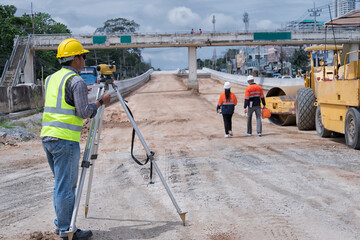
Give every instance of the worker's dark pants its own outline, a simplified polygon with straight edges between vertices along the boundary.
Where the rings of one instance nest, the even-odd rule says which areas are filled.
[[[253,112],[255,112],[257,124],[257,134],[262,133],[262,129],[261,114],[261,107],[259,106],[255,106],[251,108],[248,107],[247,118],[247,132],[248,134],[252,134],[252,118]]]
[[[228,134],[229,134],[229,131],[232,131],[232,115],[234,114],[223,114],[224,125],[225,129],[225,133]]]

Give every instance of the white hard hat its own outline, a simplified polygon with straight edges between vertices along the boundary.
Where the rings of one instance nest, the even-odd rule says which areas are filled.
[[[247,81],[254,81],[254,77],[251,75],[250,74],[247,78]]]
[[[230,82],[225,82],[224,87],[224,89],[230,89],[231,87],[231,86]]]

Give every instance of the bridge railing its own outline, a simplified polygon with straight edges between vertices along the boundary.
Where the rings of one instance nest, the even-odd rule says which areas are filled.
[[[7,61],[3,70],[2,75],[0,81],[0,86],[2,85],[6,75],[6,73],[11,65],[12,65],[14,59],[15,53],[17,49],[19,42],[19,35],[16,35],[15,39],[14,40],[13,50],[10,57]]]

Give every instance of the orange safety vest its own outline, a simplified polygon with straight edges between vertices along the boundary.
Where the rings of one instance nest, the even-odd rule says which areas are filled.
[[[218,103],[219,104],[217,105],[222,107],[222,113],[225,114],[232,114],[237,103],[237,99],[234,93],[230,92],[230,99],[228,100],[226,100],[225,92],[223,92],[220,96]]]

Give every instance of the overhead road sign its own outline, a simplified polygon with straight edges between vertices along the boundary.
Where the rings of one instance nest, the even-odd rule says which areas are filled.
[[[266,40],[270,41],[281,40],[291,40],[291,32],[255,32],[254,35],[254,41],[259,40]]]

